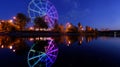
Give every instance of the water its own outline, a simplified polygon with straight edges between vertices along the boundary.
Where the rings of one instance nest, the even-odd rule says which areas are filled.
[[[89,67],[120,67],[120,38],[118,37],[102,37],[86,36],[88,37],[80,36],[65,36],[47,37],[14,37],[4,36],[0,36],[0,67]]]

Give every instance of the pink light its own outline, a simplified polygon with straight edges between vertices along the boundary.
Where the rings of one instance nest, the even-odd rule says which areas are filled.
[[[33,41],[34,41],[34,38],[31,38],[28,40]]]
[[[15,50],[14,48],[13,52],[17,51]]]
[[[34,27],[30,27],[29,30],[34,30]]]
[[[35,31],[39,31],[39,28],[36,28]]]
[[[39,40],[41,38],[37,37],[36,40]]]
[[[2,22],[5,22],[3,19]]]
[[[4,45],[2,45],[1,48],[4,48]]]
[[[16,17],[13,17],[13,19],[16,19]]]
[[[69,42],[68,40],[68,44],[71,44],[70,40]]]
[[[80,41],[80,44],[82,44],[82,41]]]

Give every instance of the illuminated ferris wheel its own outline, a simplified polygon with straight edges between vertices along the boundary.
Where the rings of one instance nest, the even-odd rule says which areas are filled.
[[[52,3],[50,1],[46,0],[32,0],[29,4],[28,8],[29,18],[30,16],[32,23],[36,17],[43,17],[45,21],[45,23],[46,21],[49,27],[53,27],[54,25],[55,20],[58,20],[58,14],[56,9]]]
[[[54,42],[55,41],[50,40],[49,42],[48,40],[48,45],[43,47],[45,48],[41,50],[39,46],[40,45],[44,44],[42,43],[44,42],[40,42],[43,44],[39,44],[33,45],[28,54],[28,63],[29,67],[51,67],[52,65],[55,61],[57,57],[58,51],[58,49]],[[44,45],[46,45],[45,43]],[[37,47],[37,48],[36,49],[36,47]]]

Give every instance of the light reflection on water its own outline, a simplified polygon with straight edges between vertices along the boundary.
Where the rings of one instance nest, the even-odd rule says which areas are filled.
[[[85,67],[86,65],[93,66],[111,66],[109,67],[117,66],[119,67],[120,65],[120,57],[119,59],[120,53],[120,38],[106,37],[87,36],[68,36],[44,37],[38,37],[20,38],[4,36],[0,36],[0,52],[4,54],[1,54],[0,57],[1,55],[0,60],[0,66],[2,66],[6,67],[11,65],[13,67],[19,66],[24,67],[42,67],[40,66],[47,67],[74,67],[78,66]],[[15,60],[14,61],[7,63],[7,61],[11,61],[11,60]],[[10,59],[4,59],[7,57],[12,58]],[[11,52],[8,52],[9,50]],[[13,59],[18,59],[16,60]],[[8,53],[8,56],[7,54]],[[13,64],[14,63],[16,64]]]

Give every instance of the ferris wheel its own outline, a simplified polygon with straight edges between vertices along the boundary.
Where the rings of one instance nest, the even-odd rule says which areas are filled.
[[[55,61],[57,57],[58,51],[58,49],[54,42],[55,41],[50,40],[49,42],[48,40],[48,45],[44,47],[41,51],[37,49],[41,48],[37,46],[39,45],[43,45],[41,44],[39,44],[33,45],[28,53],[28,63],[29,67],[51,67],[52,65]],[[44,45],[46,45],[45,43]],[[44,52],[43,50],[44,48]],[[36,49],[36,47],[37,47],[37,48]]]
[[[53,27],[54,25],[55,20],[58,20],[58,15],[57,11],[55,7],[50,1],[46,0],[32,0],[29,4],[28,8],[29,18],[30,16],[32,23],[36,17],[40,17],[44,18],[45,22],[47,22],[47,23],[49,27]]]

